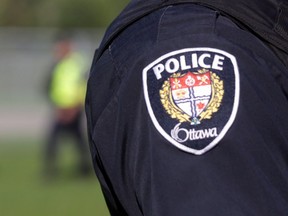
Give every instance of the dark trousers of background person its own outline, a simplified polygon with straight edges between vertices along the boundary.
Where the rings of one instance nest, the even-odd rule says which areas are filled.
[[[57,172],[57,166],[56,164],[59,151],[60,145],[65,144],[65,140],[61,139],[68,136],[73,139],[73,144],[75,144],[76,149],[79,156],[79,164],[77,168],[80,175],[86,176],[91,170],[89,163],[88,147],[86,143],[86,140],[84,136],[82,124],[82,113],[79,112],[72,121],[66,123],[59,120],[55,120],[52,124],[45,148],[45,175],[50,176],[54,176]]]

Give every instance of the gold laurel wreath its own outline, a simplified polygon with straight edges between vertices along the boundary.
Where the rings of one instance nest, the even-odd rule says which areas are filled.
[[[212,89],[211,99],[209,103],[203,112],[199,114],[200,118],[200,122],[203,119],[211,119],[213,113],[217,112],[221,104],[224,94],[223,81],[214,73],[210,72]],[[192,122],[190,116],[182,111],[179,107],[174,104],[172,97],[172,93],[169,78],[163,83],[162,88],[160,91],[160,99],[163,106],[166,111],[171,117],[171,118],[175,118],[179,120],[179,122]],[[181,73],[175,73],[170,77],[175,78],[177,78],[181,77],[185,75],[181,75]],[[198,70],[198,74],[204,73],[208,71],[204,69],[202,70]]]

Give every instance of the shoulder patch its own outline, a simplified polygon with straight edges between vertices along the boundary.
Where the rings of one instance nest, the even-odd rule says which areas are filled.
[[[225,135],[233,123],[238,109],[240,88],[237,62],[234,56],[222,50],[211,48],[187,48],[168,53],[160,57],[144,68],[143,73],[143,83],[145,99],[149,114],[157,130],[172,144],[182,150],[197,155],[202,155],[219,143],[219,142]]]

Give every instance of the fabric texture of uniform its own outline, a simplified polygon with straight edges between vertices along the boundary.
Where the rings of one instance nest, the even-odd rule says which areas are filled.
[[[158,8],[130,22],[121,31],[117,31],[133,11],[137,14],[137,5],[146,5],[141,1],[133,1],[128,8],[128,12],[121,15],[123,19],[117,19],[107,33],[93,63],[89,80],[86,98],[86,111],[90,146],[94,167],[102,188],[111,215],[184,216],[198,215],[203,216],[245,216],[249,215],[262,216],[286,216],[288,211],[288,114],[288,101],[287,97],[288,69],[285,65],[286,47],[279,48],[270,40],[256,37],[257,33],[249,31],[229,16],[223,16],[222,9],[189,3],[170,5],[165,1],[158,1]],[[283,37],[276,39],[287,45],[285,33],[288,27],[282,26]],[[195,82],[185,82],[193,77]],[[184,96],[177,96],[180,89]],[[204,112],[207,117],[200,118]],[[202,81],[208,82],[204,87]],[[210,127],[211,132],[204,131]],[[189,142],[181,142],[187,138]],[[217,104],[212,106],[211,101]],[[211,114],[206,113],[211,109]]]

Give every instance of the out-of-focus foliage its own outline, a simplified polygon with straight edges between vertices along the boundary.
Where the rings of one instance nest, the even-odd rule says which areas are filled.
[[[0,26],[44,27],[58,27],[62,28],[71,27],[100,27],[107,26],[111,21],[127,4],[130,0],[0,0]]]

